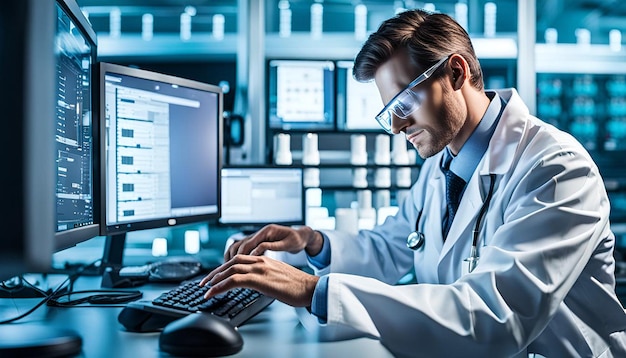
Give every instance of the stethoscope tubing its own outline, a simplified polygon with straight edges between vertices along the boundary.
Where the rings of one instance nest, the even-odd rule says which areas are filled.
[[[488,193],[486,198],[481,207],[475,227],[473,233],[473,237],[472,246],[477,247],[479,239],[480,228],[485,215],[489,207],[491,200],[493,196],[495,185],[495,179],[496,175],[490,172],[490,185]]]
[[[488,193],[479,211],[478,217],[474,228],[470,256],[465,261],[469,262],[469,272],[472,272],[476,265],[479,259],[478,246],[480,235],[480,229],[488,209],[494,193],[496,174],[490,173],[490,184]],[[419,229],[422,213],[423,215],[423,208],[418,211],[415,227],[415,231],[411,232],[407,238],[407,247],[413,250],[419,250],[424,245],[425,239],[425,235]]]

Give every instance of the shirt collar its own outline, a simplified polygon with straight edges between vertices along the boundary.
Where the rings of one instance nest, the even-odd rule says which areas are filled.
[[[446,145],[444,156],[442,163],[444,163],[446,158],[450,156],[454,157],[449,167],[455,174],[463,179],[467,184],[486,150],[504,108],[504,104],[500,97],[496,92],[490,91],[486,91],[486,95],[491,99],[490,103],[483,117],[480,122],[456,156],[455,157]]]

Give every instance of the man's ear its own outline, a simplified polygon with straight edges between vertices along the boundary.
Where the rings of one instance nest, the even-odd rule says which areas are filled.
[[[469,67],[467,63],[463,57],[459,55],[455,54],[450,57],[449,61],[452,73],[452,82],[451,84],[454,90],[459,90],[470,76],[469,71]]]

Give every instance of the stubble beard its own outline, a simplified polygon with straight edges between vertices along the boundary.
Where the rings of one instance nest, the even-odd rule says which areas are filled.
[[[437,126],[428,128],[425,134],[428,136],[427,140],[417,144],[413,144],[419,156],[423,159],[433,156],[443,150],[458,134],[464,122],[465,115],[460,107],[456,104],[451,96],[444,96],[442,105],[437,113],[433,117],[432,123],[437,123]]]

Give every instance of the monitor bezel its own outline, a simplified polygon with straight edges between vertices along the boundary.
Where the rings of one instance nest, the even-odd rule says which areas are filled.
[[[222,168],[222,170],[229,169],[256,170],[295,170],[300,172],[301,194],[302,195],[300,212],[301,220],[297,221],[280,221],[265,223],[267,222],[222,222],[221,218],[216,222],[219,226],[227,228],[234,228],[243,231],[255,231],[268,224],[276,224],[288,226],[292,226],[305,225],[306,219],[306,188],[304,185],[304,168],[292,166],[279,166],[257,165],[232,165]]]
[[[221,214],[221,171],[223,163],[222,153],[223,149],[223,90],[218,86],[167,74],[105,62],[100,62],[98,70],[99,83],[100,123],[100,179],[100,235],[106,236],[122,234],[133,231],[169,227],[192,223],[217,220]],[[218,98],[217,132],[218,136],[217,151],[217,210],[213,213],[185,216],[167,217],[156,219],[128,222],[111,225],[107,223],[106,197],[107,193],[106,178],[106,119],[104,101],[105,103],[105,76],[107,72],[173,84],[185,87],[216,93]]]
[[[92,176],[93,224],[83,226],[66,230],[61,232],[55,232],[55,243],[54,248],[56,252],[74,246],[79,243],[90,239],[99,235],[101,229],[99,220],[100,220],[99,188],[100,182],[98,179],[100,166],[99,161],[99,128],[100,124],[99,115],[100,111],[98,97],[97,58],[97,37],[89,22],[83,14],[78,5],[74,0],[57,0],[56,2],[70,19],[72,20],[83,36],[91,45],[91,82],[92,144]]]

